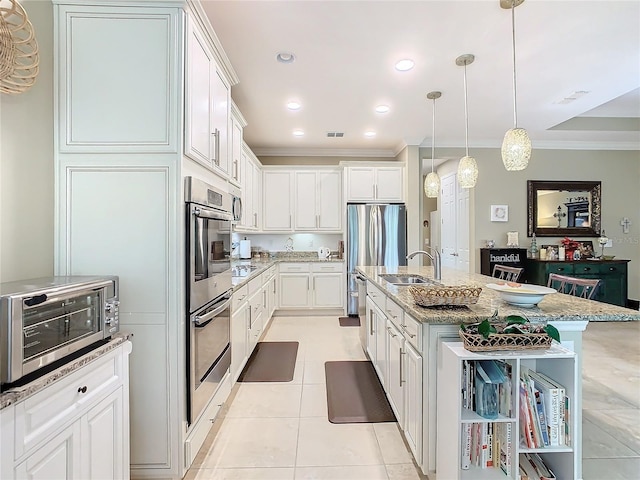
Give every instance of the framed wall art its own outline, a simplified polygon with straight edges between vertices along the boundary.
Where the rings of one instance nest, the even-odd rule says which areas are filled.
[[[491,212],[490,217],[492,222],[508,222],[508,205],[491,205]]]

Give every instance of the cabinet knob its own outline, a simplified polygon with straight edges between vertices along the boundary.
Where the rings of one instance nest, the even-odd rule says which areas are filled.
[[[85,386],[83,386],[78,388],[78,393],[82,393],[83,394],[87,392],[87,387]]]

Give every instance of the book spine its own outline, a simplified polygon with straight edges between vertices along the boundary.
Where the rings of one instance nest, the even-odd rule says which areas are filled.
[[[550,446],[549,440],[548,429],[546,419],[546,415],[544,410],[543,397],[538,389],[534,389],[534,392],[536,404],[536,409],[544,446]]]
[[[468,423],[464,423],[462,426],[462,433],[461,437],[462,441],[461,458],[461,469],[466,470],[470,469],[471,461],[472,432],[472,424]]]

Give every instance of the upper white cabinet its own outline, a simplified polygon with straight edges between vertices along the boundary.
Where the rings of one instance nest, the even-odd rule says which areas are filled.
[[[402,165],[398,166],[347,166],[345,169],[346,201],[362,202],[369,201],[400,202],[404,202],[404,168]]]
[[[292,193],[293,185],[293,173],[289,170],[264,168],[263,173],[263,230],[284,231],[291,231],[293,227],[293,197]]]
[[[294,172],[294,198],[295,214],[294,229],[301,231],[342,231],[342,175],[340,170],[336,169],[326,170],[303,170]]]
[[[230,169],[229,144],[231,101],[229,84],[217,64],[212,49],[206,37],[193,20],[189,19],[187,33],[187,50],[186,61],[187,65],[185,107],[185,154],[205,166],[213,170],[225,179],[229,177]]]
[[[264,216],[263,230],[276,231],[303,231],[342,232],[342,171],[337,168],[299,168],[265,167],[264,172],[263,208]]]
[[[231,152],[229,170],[229,181],[238,187],[242,186],[242,167],[243,129],[248,124],[232,100],[231,107]]]
[[[242,216],[240,224],[238,226],[238,231],[253,231],[261,229],[262,221],[262,169],[259,161],[247,145],[242,143],[241,164],[240,168],[242,183],[241,187],[242,191]]]

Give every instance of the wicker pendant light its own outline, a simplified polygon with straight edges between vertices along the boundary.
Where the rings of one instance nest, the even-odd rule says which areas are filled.
[[[517,171],[525,169],[528,165],[532,149],[530,139],[526,130],[517,126],[517,93],[516,70],[516,53],[515,30],[515,7],[521,4],[525,0],[500,0],[500,7],[511,10],[512,18],[512,41],[513,63],[513,100],[514,128],[508,130],[504,137],[501,150],[503,163],[507,171]]]
[[[17,0],[0,0],[0,92],[10,94],[18,94],[27,91],[34,83],[39,71],[39,65],[38,47],[34,31],[25,11]]]
[[[456,65],[464,67],[464,92],[465,114],[465,155],[459,162],[457,174],[457,179],[461,188],[472,188],[476,185],[478,174],[478,169],[476,159],[469,156],[468,145],[468,112],[467,89],[466,66],[474,62],[475,57],[471,54],[466,54],[459,56],[456,60]]]
[[[433,101],[432,137],[431,166],[431,172],[426,177],[424,183],[424,189],[425,193],[428,198],[437,198],[440,191],[440,179],[438,175],[434,170],[435,148],[435,102],[441,96],[441,92],[437,91],[432,91],[427,94],[427,98]]]

